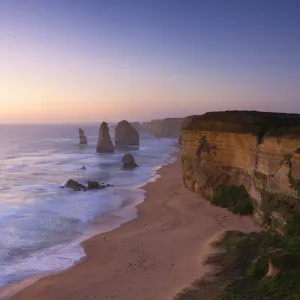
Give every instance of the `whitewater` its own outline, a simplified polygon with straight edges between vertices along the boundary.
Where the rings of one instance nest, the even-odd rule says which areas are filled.
[[[117,150],[114,154],[99,154],[95,152],[97,142],[99,126],[95,125],[80,125],[0,125],[0,282],[0,286],[34,275],[39,275],[64,270],[84,258],[85,254],[80,244],[84,240],[96,234],[113,229],[136,216],[136,205],[142,202],[144,198],[143,185],[157,178],[156,171],[162,166],[174,160],[172,154],[176,152],[175,139],[158,138],[147,132],[140,132],[140,149],[129,149],[139,166],[136,170],[124,171],[121,167],[121,158],[127,152]],[[79,192],[59,188],[70,178],[84,183],[88,180],[109,183],[114,187],[102,190]],[[83,127],[88,140],[88,146],[79,145],[78,132],[78,127]],[[110,126],[110,132],[113,140],[114,126]],[[81,170],[82,166],[86,166],[86,170]]]

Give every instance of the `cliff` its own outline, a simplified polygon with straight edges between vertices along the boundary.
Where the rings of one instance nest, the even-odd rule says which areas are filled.
[[[300,213],[300,115],[294,114],[285,114],[239,111],[228,111],[224,112],[213,112],[191,117],[182,130],[182,156],[183,182],[187,188],[212,200],[218,188],[226,186],[244,186],[253,203],[253,216],[256,221],[267,228],[282,232],[287,221]]]
[[[147,122],[142,123],[142,129],[143,129],[152,133],[157,136],[161,137],[178,138],[180,134],[182,125],[183,118],[165,118],[167,119],[154,120]]]

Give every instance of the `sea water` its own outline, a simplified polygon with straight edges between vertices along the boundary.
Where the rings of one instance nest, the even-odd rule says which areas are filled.
[[[144,184],[157,178],[156,171],[163,165],[168,163],[173,159],[171,155],[176,149],[174,139],[158,138],[146,132],[140,132],[140,149],[118,150],[112,154],[101,154],[95,153],[99,126],[91,125],[83,126],[88,140],[88,146],[79,145],[78,126],[70,125],[0,125],[0,286],[33,275],[59,271],[68,268],[85,256],[80,242],[95,233],[91,226],[96,219],[107,223],[106,230],[112,229],[133,218],[136,214],[135,205],[143,201],[144,192],[141,188]],[[89,180],[114,184],[114,187],[101,190],[76,192],[60,187],[69,179],[73,179],[81,183],[85,183]],[[134,170],[126,171],[122,170],[121,156],[128,152],[132,153],[139,167]],[[114,133],[114,126],[110,126],[112,140]],[[132,203],[132,206],[124,205],[125,201]],[[86,170],[81,170],[82,166],[86,166]],[[115,216],[110,221],[109,216]]]

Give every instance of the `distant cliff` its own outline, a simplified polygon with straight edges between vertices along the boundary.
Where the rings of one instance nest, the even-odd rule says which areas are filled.
[[[143,129],[152,133],[157,136],[162,137],[178,138],[180,134],[182,125],[183,118],[165,118],[167,119],[153,120],[149,122],[145,122],[141,124],[142,129]]]
[[[282,232],[287,219],[300,214],[300,115],[294,114],[285,114],[238,111],[228,111],[226,112],[213,112],[198,116],[192,116],[182,130],[182,157],[183,181],[186,187],[195,192],[203,195],[209,199],[213,198],[218,188],[224,186],[244,186],[252,200],[254,210],[253,214],[256,221],[267,228]]]

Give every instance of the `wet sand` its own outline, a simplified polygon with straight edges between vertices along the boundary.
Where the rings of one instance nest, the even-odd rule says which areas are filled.
[[[83,243],[87,256],[85,260],[65,272],[42,278],[13,296],[12,300],[80,300],[87,299],[144,300],[171,300],[174,295],[195,279],[200,277],[208,271],[207,267],[202,266],[201,262],[211,251],[209,243],[225,230],[239,230],[247,232],[259,229],[250,218],[234,215],[224,209],[212,206],[208,201],[201,199],[183,186],[181,179],[181,169],[180,158],[177,161],[166,166],[159,170],[161,177],[145,186],[146,198],[144,202],[138,206],[138,217],[133,220],[110,232],[95,236]]]

